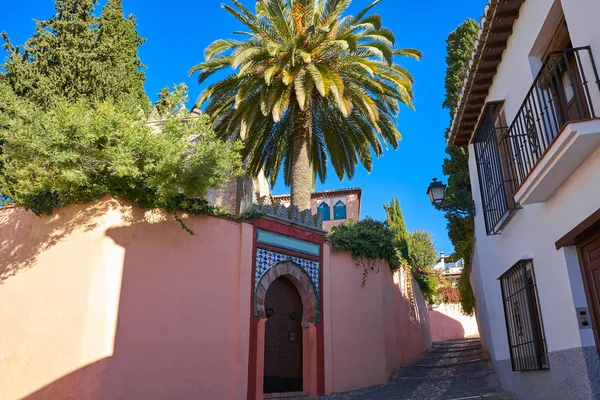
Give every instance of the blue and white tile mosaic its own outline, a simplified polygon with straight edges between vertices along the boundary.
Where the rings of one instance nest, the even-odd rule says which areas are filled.
[[[277,264],[284,261],[291,261],[298,265],[307,273],[317,292],[317,296],[319,296],[319,287],[320,263],[315,261],[308,260],[274,252],[259,248],[256,252],[255,286],[255,290],[263,275],[270,269]]]

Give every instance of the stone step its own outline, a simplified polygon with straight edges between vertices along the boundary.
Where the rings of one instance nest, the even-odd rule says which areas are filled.
[[[443,347],[441,348],[450,347],[458,347],[482,345],[480,340],[470,340],[468,341],[454,341],[436,342],[432,343],[432,347],[434,348]]]
[[[441,346],[429,348],[428,352],[436,352],[457,351],[461,351],[478,350],[482,349],[481,345],[470,345],[466,346],[455,346],[449,347],[451,346],[441,347]]]
[[[465,397],[461,398],[449,399],[450,400],[514,400],[516,399],[514,395],[512,393],[508,392],[502,392],[498,393],[493,393],[475,396]]]
[[[489,359],[481,357],[480,358],[476,358],[457,361],[453,359],[447,361],[443,361],[436,363],[427,362],[419,363],[415,363],[410,367],[423,368],[445,368],[453,366],[483,362],[487,362]]]
[[[478,356],[482,354],[481,349],[467,349],[469,350],[451,351],[435,351],[424,353],[420,358],[438,359],[449,358],[455,358],[468,357],[478,355]]]
[[[311,397],[309,392],[286,392],[284,393],[265,393],[263,396],[264,399],[276,399],[297,400],[307,400]]]
[[[485,379],[495,376],[495,372],[488,363],[483,364],[479,363],[473,363],[469,364],[465,364],[458,367],[436,368],[406,367],[401,369],[393,376],[392,380],[396,381],[405,380],[431,380],[432,378],[437,380],[449,378],[450,379],[466,379],[470,380],[477,379]]]
[[[479,338],[463,338],[461,339],[454,339],[443,341],[438,341],[432,343],[434,344],[455,343],[477,342],[481,342],[481,339]]]

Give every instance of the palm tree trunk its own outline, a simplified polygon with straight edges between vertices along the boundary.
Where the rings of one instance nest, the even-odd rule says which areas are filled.
[[[312,108],[309,104],[303,112],[297,105],[294,131],[293,144],[291,180],[291,204],[299,207],[300,211],[311,209],[312,175],[311,164],[312,128],[313,117]]]

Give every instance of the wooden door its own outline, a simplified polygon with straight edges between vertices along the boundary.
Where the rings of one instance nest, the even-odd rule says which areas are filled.
[[[268,318],[265,329],[264,393],[298,392],[303,390],[302,337],[302,301],[296,288],[286,278],[280,277],[273,282],[266,293],[265,308]]]
[[[600,353],[600,230],[588,239],[578,244],[579,253],[581,262],[582,273],[586,291],[589,309],[597,345]]]
[[[562,59],[557,62],[555,75],[553,82],[556,89],[553,92],[553,98],[559,122],[559,129],[565,124],[571,121],[576,121],[590,118],[590,112],[586,97],[586,93],[582,82],[576,56],[573,52],[565,56],[566,60]]]
[[[568,61],[569,65],[566,72],[565,71],[566,78],[564,82],[565,87],[563,88],[567,102],[566,106],[568,118],[569,121],[575,121],[590,118],[589,109],[577,62],[576,55],[571,53],[568,57]]]

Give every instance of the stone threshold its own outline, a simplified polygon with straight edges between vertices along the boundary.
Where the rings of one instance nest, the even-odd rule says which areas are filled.
[[[310,393],[308,392],[287,392],[283,393],[265,393],[263,396],[264,399],[308,399],[310,395]]]

